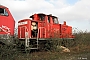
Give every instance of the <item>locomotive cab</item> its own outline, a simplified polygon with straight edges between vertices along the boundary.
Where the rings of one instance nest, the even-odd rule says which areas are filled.
[[[33,21],[37,21],[38,22],[38,33],[39,35],[38,35],[38,38],[43,38],[43,39],[50,38],[54,37],[55,34],[54,33],[56,33],[56,32],[60,32],[59,28],[60,29],[60,26],[58,21],[58,18],[56,16],[52,16],[51,14],[50,15],[47,15],[42,13],[39,13],[39,14],[34,14],[34,15],[30,16],[30,18],[32,18]],[[61,36],[58,36],[58,38]],[[55,32],[53,33],[53,32]],[[54,31],[55,30],[55,31]]]

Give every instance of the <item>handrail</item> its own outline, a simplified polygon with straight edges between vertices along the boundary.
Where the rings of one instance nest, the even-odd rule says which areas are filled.
[[[37,47],[38,49],[38,44],[39,34],[39,30],[38,28],[37,39]]]

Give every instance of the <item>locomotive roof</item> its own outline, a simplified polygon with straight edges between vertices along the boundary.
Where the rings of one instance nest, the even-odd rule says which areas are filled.
[[[38,15],[45,15],[43,16],[47,15],[43,13],[38,13]],[[56,16],[52,16],[52,14],[50,14],[46,16],[49,16],[57,18]],[[31,15],[30,18],[33,18],[34,15]]]
[[[52,14],[46,16],[49,16],[57,18],[56,16],[52,16]]]
[[[40,13],[37,14],[40,15],[44,15],[46,14]],[[33,18],[34,15],[31,15],[30,18]]]
[[[2,5],[0,5],[0,8],[8,8]]]

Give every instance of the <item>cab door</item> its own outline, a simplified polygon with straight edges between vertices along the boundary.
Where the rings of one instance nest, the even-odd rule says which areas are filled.
[[[51,18],[52,17],[48,16],[47,25],[47,31],[46,35],[47,33],[47,38],[50,38],[51,34],[51,22],[50,24],[51,20]]]

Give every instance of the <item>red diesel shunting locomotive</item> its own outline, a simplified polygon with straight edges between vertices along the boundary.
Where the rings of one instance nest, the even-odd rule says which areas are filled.
[[[73,39],[74,37],[72,34],[72,27],[65,24],[67,23],[64,21],[64,24],[59,24],[58,19],[56,16],[48,15],[41,13],[37,14],[35,14],[29,17],[33,19],[32,20],[30,19],[24,19],[19,21],[18,24],[18,35],[20,42],[22,42],[23,45],[25,45],[25,48],[30,49],[38,49],[39,42],[43,40],[45,41],[46,40],[50,40],[48,39],[53,38],[68,39]],[[35,45],[37,46],[34,46]]]
[[[0,5],[0,42],[4,43],[5,44],[9,44],[10,40],[10,38],[14,36],[14,32],[15,22],[8,8],[4,6]]]

